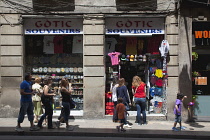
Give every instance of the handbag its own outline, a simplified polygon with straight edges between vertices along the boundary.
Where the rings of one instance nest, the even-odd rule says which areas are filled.
[[[70,109],[74,109],[76,106],[76,104],[72,98],[71,96],[70,98],[70,103],[69,101],[70,107]]]
[[[32,101],[37,101],[37,102],[41,101],[41,97],[39,95],[35,94],[32,98]]]

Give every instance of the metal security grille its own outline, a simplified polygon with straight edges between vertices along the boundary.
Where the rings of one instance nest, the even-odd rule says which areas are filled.
[[[75,7],[75,0],[33,0],[33,5],[34,11],[74,11]]]
[[[116,0],[116,3],[117,11],[131,11],[146,10],[156,10],[157,8],[157,0]]]

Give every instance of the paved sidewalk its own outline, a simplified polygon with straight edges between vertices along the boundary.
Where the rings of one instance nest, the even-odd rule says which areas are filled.
[[[147,138],[157,137],[162,138],[177,138],[198,139],[202,139],[209,138],[210,140],[210,122],[203,122],[187,123],[183,123],[183,126],[187,127],[187,129],[182,131],[176,132],[172,131],[171,129],[173,125],[173,121],[149,121],[147,125],[144,125],[140,126],[135,123],[134,124],[134,120],[130,120],[128,121],[132,124],[132,128],[127,128],[125,127],[127,131],[125,132],[117,132],[116,127],[119,123],[115,123],[108,119],[92,119],[94,120],[86,119],[76,119],[74,120],[70,119],[70,125],[74,127],[74,131],[66,131],[65,128],[65,124],[63,123],[59,129],[53,129],[48,130],[46,126],[38,131],[33,132],[29,131],[29,126],[30,126],[28,121],[26,117],[25,119],[21,126],[22,126],[25,131],[24,133],[18,133],[14,130],[16,125],[17,119],[18,118],[0,118],[0,135],[34,135],[51,136],[55,135],[56,136],[60,135],[65,136],[63,135],[76,136],[88,136],[111,137],[133,137],[138,138],[136,137]],[[54,123],[58,119],[53,119]]]

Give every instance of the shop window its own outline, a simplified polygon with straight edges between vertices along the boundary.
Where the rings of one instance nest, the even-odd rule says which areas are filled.
[[[66,78],[72,85],[73,92],[72,93],[72,98],[76,103],[76,108],[73,110],[83,110],[83,48],[83,36],[81,35],[25,35],[25,73],[32,73],[33,78],[39,78],[43,79],[41,84],[43,87],[43,80],[46,76],[50,76],[53,78],[53,82],[52,87],[57,90],[56,94],[57,94],[54,98],[54,109],[61,109],[61,95],[59,91],[60,81],[62,78]]]
[[[143,0],[116,0],[116,3],[117,11],[132,11],[147,10],[156,10],[157,8],[157,0],[151,0],[147,1]]]
[[[195,47],[203,47],[208,46],[209,48],[210,44],[210,22],[193,22],[192,27],[192,40],[193,40],[192,44],[193,42],[192,46]]]
[[[75,7],[75,0],[58,0],[60,1],[54,0],[33,0],[33,5],[34,11],[74,11]]]

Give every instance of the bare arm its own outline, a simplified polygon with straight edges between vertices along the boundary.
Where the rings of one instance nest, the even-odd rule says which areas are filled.
[[[54,91],[54,93],[48,93],[49,89],[49,86],[45,86],[44,89],[44,95],[47,96],[55,96],[56,95]]]
[[[20,89],[20,94],[23,95],[31,95],[35,93],[33,92],[29,92],[31,93],[24,92],[24,89]]]

